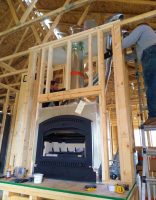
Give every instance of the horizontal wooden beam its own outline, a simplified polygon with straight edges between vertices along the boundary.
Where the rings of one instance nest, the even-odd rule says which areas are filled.
[[[29,70],[25,69],[21,69],[23,70],[17,70],[13,72],[8,73],[1,75],[0,74],[0,79],[3,78],[10,76],[16,75],[27,72]]]
[[[29,54],[30,51],[28,50],[20,52],[10,55],[0,58],[0,62],[12,59],[12,58],[24,56]]]
[[[14,32],[16,32],[16,31],[29,26],[37,22],[42,21],[52,16],[57,16],[57,15],[65,13],[70,11],[71,10],[78,8],[84,5],[85,4],[90,2],[90,0],[79,0],[79,1],[72,3],[71,3],[67,6],[68,5],[64,6],[63,6],[42,16],[36,18],[26,22],[18,25],[2,32],[0,33],[0,37],[5,35],[10,34]]]
[[[96,1],[109,2],[115,2],[124,4],[139,5],[156,6],[156,2],[155,1],[151,1],[147,0],[148,1],[142,0],[98,0]]]
[[[154,10],[143,14],[141,14],[137,16],[126,19],[122,21],[121,20],[121,25],[126,25],[134,22],[143,21],[146,19],[151,18],[156,16],[156,10]]]
[[[39,95],[38,100],[40,103],[54,101],[58,101],[72,99],[83,97],[92,96],[96,96],[100,94],[100,86],[91,86],[93,87],[88,87],[84,88],[74,89],[66,91],[62,91],[53,93],[43,94]]]

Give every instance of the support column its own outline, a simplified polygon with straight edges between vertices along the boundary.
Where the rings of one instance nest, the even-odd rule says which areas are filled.
[[[133,134],[132,119],[130,107],[129,91],[128,82],[128,75],[126,67],[125,67],[123,58],[121,42],[121,33],[120,22],[118,22],[114,25],[113,26],[112,31],[113,53],[113,57],[114,77],[115,91],[116,111],[117,119],[118,135],[119,149],[120,163],[121,181],[133,183],[134,181],[134,171],[133,152],[134,143],[133,138]]]

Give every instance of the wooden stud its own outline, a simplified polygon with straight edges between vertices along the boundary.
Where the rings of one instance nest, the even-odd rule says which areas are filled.
[[[69,90],[70,89],[71,81],[71,66],[72,68],[71,64],[71,61],[72,57],[71,59],[72,53],[72,43],[69,41],[68,40],[67,47],[67,64],[65,68],[65,86],[66,90]]]
[[[11,114],[12,114],[11,125],[9,139],[6,157],[6,161],[5,165],[4,174],[5,174],[7,170],[14,170],[9,168],[11,167],[9,163],[10,161],[11,154],[13,141],[14,132],[15,124],[16,117],[17,111],[18,99],[19,95],[20,94],[16,93],[15,101],[14,103],[13,110]]]
[[[133,153],[133,149],[132,134],[133,136],[132,124],[130,108],[129,98],[128,91],[129,93],[128,84],[128,78],[126,69],[124,65],[124,62],[122,53],[121,40],[121,36],[120,23],[117,22],[114,26],[113,24],[112,32],[113,60],[115,88],[116,111],[117,115],[118,136],[119,148],[120,165],[121,179],[124,182],[128,182],[133,183],[134,181],[134,172]]]
[[[102,31],[98,31],[98,69],[99,81],[99,85],[101,89],[99,97],[99,103],[100,115],[100,119],[101,143],[102,164],[102,181],[108,181],[109,179],[109,167],[108,148],[108,143],[107,132],[107,128],[106,109],[106,104],[105,85],[105,72],[104,53],[104,35]]]
[[[87,85],[92,86],[93,84],[93,70],[92,55],[92,36],[93,35],[89,34],[88,41],[88,70],[89,84]]]
[[[51,83],[50,83],[52,79],[53,81],[53,48],[51,45],[48,50],[48,61],[47,72],[46,87],[45,93],[50,93],[50,87]]]
[[[8,90],[7,93],[5,102],[3,106],[3,111],[2,112],[3,116],[2,117],[2,121],[0,133],[0,149],[2,145],[2,143],[4,132],[5,126],[7,113],[9,102],[9,98],[10,90]]]

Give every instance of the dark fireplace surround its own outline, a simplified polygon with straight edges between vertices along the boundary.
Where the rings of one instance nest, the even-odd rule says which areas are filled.
[[[91,120],[80,116],[72,115],[63,115],[59,116],[56,116],[44,121],[39,124],[38,139],[37,143],[36,160],[34,171],[36,173],[43,173],[45,177],[52,178],[69,180],[82,181],[87,181],[91,182],[96,180],[96,173],[93,171],[92,162],[93,157],[92,152],[92,135]],[[56,150],[52,147],[49,152],[43,153],[45,148],[46,143],[50,144],[54,143],[67,145],[65,150],[60,149]],[[68,150],[68,145],[73,145],[74,149],[74,151]],[[74,147],[74,145],[80,145],[81,148]]]

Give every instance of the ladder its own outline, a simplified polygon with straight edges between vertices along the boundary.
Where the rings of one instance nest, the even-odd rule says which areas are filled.
[[[149,172],[149,158],[152,156],[156,156],[156,151],[149,150],[146,144],[146,133],[149,131],[156,130],[156,125],[152,126],[148,125],[144,125],[143,121],[144,122],[146,114],[145,112],[147,108],[145,105],[144,100],[145,90],[142,85],[141,83],[141,79],[142,73],[139,69],[139,65],[136,56],[135,62],[136,76],[138,88],[139,107],[140,113],[140,122],[141,126],[140,127],[141,131],[142,147],[143,163],[143,167],[141,181],[137,181],[139,182],[139,192],[140,200],[144,200],[146,199],[146,195],[148,196],[148,200],[150,200],[152,199],[151,190],[151,186],[154,184],[156,184],[156,178],[150,177]],[[136,51],[134,51],[135,53],[136,55]]]
[[[149,200],[153,199],[151,197],[151,185],[156,184],[156,177],[150,177],[149,172],[149,166],[148,168],[149,164],[148,161],[151,156],[156,156],[156,151],[151,150],[146,146],[146,142],[145,137],[147,131],[149,131],[156,130],[156,125],[143,125],[141,126],[142,140],[142,147],[143,161],[143,165],[142,178],[141,182],[142,180],[141,191],[142,189],[141,194],[141,200],[145,200],[146,198],[146,193],[148,197],[148,200]]]

